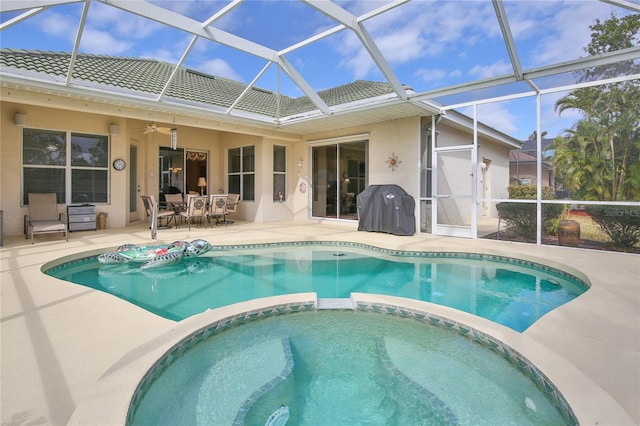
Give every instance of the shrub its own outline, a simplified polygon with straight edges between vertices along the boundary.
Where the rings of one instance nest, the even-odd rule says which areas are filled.
[[[592,219],[611,239],[615,246],[623,249],[627,249],[636,245],[640,240],[640,208],[631,206],[600,206],[591,205],[585,207],[585,211],[590,214]]]
[[[536,233],[536,204],[524,203],[511,202],[507,203],[498,203],[496,207],[498,211],[500,219],[505,221],[507,227],[511,229],[514,234],[527,240],[535,239]],[[542,206],[542,212],[543,226],[546,232],[552,232],[557,228],[557,219],[562,213],[564,209],[563,205],[557,204],[547,204]],[[528,185],[511,185],[508,189],[510,199],[536,199],[537,193],[537,187]],[[542,199],[553,199],[551,188],[547,187],[542,187]]]
[[[537,195],[537,187],[529,185],[512,185],[508,187],[509,199],[536,199]],[[549,200],[554,198],[552,192],[551,187],[542,187],[542,199]]]

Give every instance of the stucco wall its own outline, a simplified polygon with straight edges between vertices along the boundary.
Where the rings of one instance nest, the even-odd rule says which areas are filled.
[[[111,124],[118,125],[118,134],[111,135],[110,160],[123,157],[129,166],[123,171],[116,171],[109,166],[111,195],[109,203],[96,205],[96,211],[108,213],[107,227],[123,227],[136,220],[146,220],[139,195],[159,193],[159,169],[158,158],[159,146],[170,146],[170,137],[159,133],[145,133],[147,123],[154,121],[161,126],[178,127],[178,147],[208,152],[208,194],[214,194],[220,188],[227,193],[227,150],[231,148],[254,145],[256,158],[256,174],[255,201],[241,201],[236,218],[240,220],[260,222],[310,218],[310,154],[313,141],[363,134],[368,134],[368,184],[398,184],[416,199],[416,219],[418,223],[420,190],[419,173],[421,126],[419,116],[318,133],[299,140],[293,134],[290,139],[259,136],[239,126],[233,131],[210,130],[158,120],[137,119],[7,102],[1,102],[0,181],[2,188],[0,207],[4,213],[4,231],[6,235],[23,233],[23,218],[28,209],[21,206],[21,128],[14,124],[14,114],[19,112],[27,115],[27,127],[107,135]],[[490,160],[491,179],[487,181],[491,198],[505,197],[508,184],[508,164],[507,149],[480,139],[479,162],[484,158]],[[287,194],[283,203],[273,201],[273,145],[281,145],[287,147]],[[472,134],[446,126],[446,120],[438,125],[440,142],[455,145],[472,142]],[[138,214],[130,214],[130,178],[133,170],[129,153],[131,145],[136,145],[138,152],[136,200]],[[397,159],[397,168],[390,167],[391,157]],[[457,170],[452,170],[451,182],[455,182]],[[66,206],[58,206],[62,213]],[[490,207],[491,213],[495,213],[495,207]]]

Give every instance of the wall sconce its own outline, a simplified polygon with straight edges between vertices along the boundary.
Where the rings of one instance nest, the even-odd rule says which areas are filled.
[[[298,168],[302,168],[303,166],[303,161],[304,160],[300,159],[297,164]]]
[[[119,132],[119,128],[117,124],[110,124],[109,129],[109,134],[112,135],[117,135]]]
[[[200,177],[198,181],[197,186],[200,187],[201,191],[201,195],[203,195],[204,190],[204,186],[205,188],[207,186],[206,179],[205,177]]]
[[[176,150],[177,148],[177,130],[176,128],[172,128],[171,131],[171,149]]]
[[[15,124],[16,126],[21,127],[25,127],[27,124],[27,118],[26,114],[18,113],[16,113],[14,118]]]

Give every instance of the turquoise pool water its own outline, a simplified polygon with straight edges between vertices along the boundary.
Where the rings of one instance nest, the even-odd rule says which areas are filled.
[[[589,288],[585,283],[562,271],[533,263],[509,258],[474,254],[407,252],[384,250],[358,244],[340,243],[289,243],[245,246],[216,247],[201,257],[185,260],[179,265],[156,269],[142,270],[135,264],[105,265],[98,263],[94,256],[49,269],[45,272],[58,278],[107,292],[169,319],[180,320],[209,309],[261,297],[304,292],[316,292],[319,298],[348,298],[352,292],[374,293],[411,298],[447,306],[480,316],[522,332],[543,315],[580,295]]]
[[[279,315],[234,326],[189,340],[188,346],[176,349],[160,360],[156,373],[147,378],[135,397],[128,416],[130,425],[263,425],[271,413],[281,405],[288,405],[290,412],[289,425],[333,426],[338,425],[522,425],[556,425],[575,424],[575,419],[567,409],[563,413],[548,396],[550,384],[540,384],[542,373],[536,372],[534,380],[521,370],[530,371],[516,355],[505,356],[451,330],[413,319],[359,311],[315,311]]]

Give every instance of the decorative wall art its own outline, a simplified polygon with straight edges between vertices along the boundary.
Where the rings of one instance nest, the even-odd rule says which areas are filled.
[[[385,162],[388,164],[392,171],[396,171],[394,170],[402,163],[395,154],[394,151],[391,156]]]

